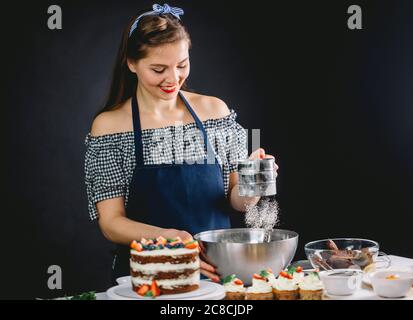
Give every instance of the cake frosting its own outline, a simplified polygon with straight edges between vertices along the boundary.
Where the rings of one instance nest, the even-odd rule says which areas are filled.
[[[279,291],[293,291],[298,289],[298,285],[294,279],[287,278],[282,276],[280,276],[274,281],[273,286],[273,288]]]
[[[252,279],[252,286],[251,286],[247,288],[247,292],[252,293],[270,293],[272,292],[272,288],[271,286],[265,277],[263,277],[260,275],[254,274],[253,278]]]
[[[313,273],[311,273],[303,278],[301,282],[299,284],[299,288],[303,290],[309,290],[313,291],[322,290],[323,288],[323,284],[317,274]]]
[[[132,285],[133,289],[139,294],[157,296],[151,291],[157,291],[155,287],[159,289],[159,294],[172,294],[192,291],[199,288],[200,274],[200,270],[199,249],[197,241],[191,240],[184,243],[179,237],[175,239],[166,239],[162,237],[154,239],[141,239],[139,242],[135,240],[131,243],[130,258],[130,269]]]
[[[227,277],[223,279],[223,285],[226,292],[235,292],[242,293],[246,291],[246,289],[244,286],[243,282],[239,279],[233,274],[234,275],[227,276]]]
[[[268,274],[266,278],[267,278],[268,283],[273,287],[274,287],[276,280],[276,278],[271,269],[267,269]]]
[[[302,282],[305,277],[305,276],[304,272],[300,271],[302,272],[294,272],[292,276],[293,276],[293,280],[298,284]]]

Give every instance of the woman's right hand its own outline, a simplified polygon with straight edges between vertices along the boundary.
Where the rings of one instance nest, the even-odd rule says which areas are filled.
[[[176,239],[174,238],[180,237],[182,241],[188,240],[192,240],[192,235],[186,231],[174,229],[162,229],[159,235],[165,238]]]
[[[216,272],[216,268],[211,264],[206,262],[205,260],[207,260],[205,256],[202,249],[204,248],[200,247],[200,272],[207,277],[216,282],[220,282],[220,277]],[[192,240],[193,238],[191,234],[187,232],[182,230],[172,229],[163,229],[160,233],[161,236],[165,238],[171,238],[173,239],[179,236],[183,241],[188,240]]]

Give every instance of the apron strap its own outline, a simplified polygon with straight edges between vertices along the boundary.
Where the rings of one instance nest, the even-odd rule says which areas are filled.
[[[211,145],[208,138],[206,130],[204,126],[184,96],[180,90],[179,94],[181,98],[184,102],[187,108],[191,114],[195,121],[198,128],[201,132],[203,137],[204,143],[204,149],[206,152],[207,157],[204,161],[205,164],[215,164],[218,162],[217,161],[214,150]]]
[[[136,95],[136,91],[132,96],[132,116],[133,120],[134,136],[135,154],[136,162],[136,166],[140,167],[144,165],[143,154],[143,149],[142,136],[140,118],[139,114],[139,110]]]
[[[136,95],[136,91],[132,97],[132,113],[134,133],[135,150],[136,166],[144,166],[143,152],[142,133],[139,112],[138,104]],[[214,164],[218,163],[215,154],[214,150],[211,145],[208,138],[206,131],[202,123],[180,90],[179,95],[183,101],[188,110],[191,114],[195,121],[197,127],[201,132],[203,137],[204,143],[204,148],[206,151],[207,156],[203,163],[208,164]]]

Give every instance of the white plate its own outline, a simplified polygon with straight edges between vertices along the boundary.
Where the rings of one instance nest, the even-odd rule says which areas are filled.
[[[116,282],[119,284],[130,283],[131,281],[131,276],[122,276],[124,277],[120,277],[116,279]]]
[[[219,284],[210,281],[200,280],[200,285],[199,289],[189,292],[177,294],[161,295],[155,298],[149,297],[143,297],[138,295],[132,290],[132,286],[130,282],[125,282],[109,289],[108,289],[106,293],[109,299],[116,300],[151,300],[155,299],[162,300],[222,300],[225,296],[225,290],[223,286]],[[123,277],[116,280],[124,281],[126,277]]]

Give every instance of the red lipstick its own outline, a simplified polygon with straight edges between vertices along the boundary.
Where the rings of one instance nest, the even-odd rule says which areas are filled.
[[[176,91],[176,86],[174,87],[160,87],[161,90],[166,93],[172,93]]]

